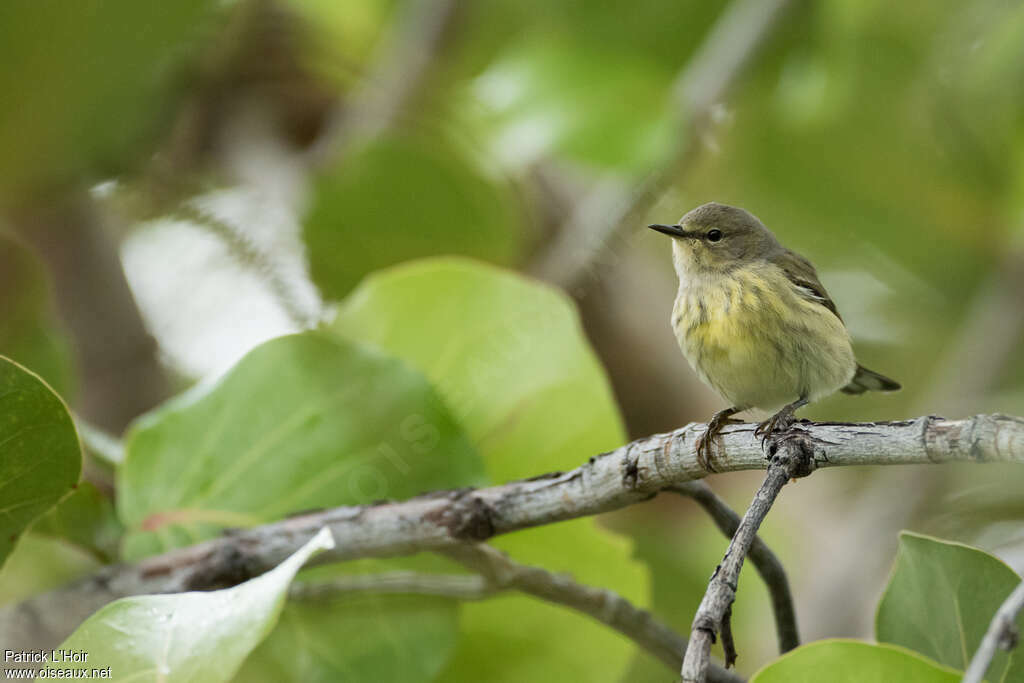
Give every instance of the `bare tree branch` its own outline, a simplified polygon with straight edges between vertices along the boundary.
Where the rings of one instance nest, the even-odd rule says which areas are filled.
[[[800,645],[796,615],[788,579],[782,564],[774,553],[759,537],[755,537],[750,546],[748,553],[758,572],[764,581],[770,593],[776,625],[780,653],[785,653]],[[692,498],[709,514],[722,533],[731,539],[736,533],[740,524],[740,517],[702,481],[691,481],[672,486],[670,490]]]
[[[731,633],[731,611],[737,590],[740,571],[744,560],[756,537],[757,531],[784,485],[792,478],[805,475],[813,470],[813,446],[806,448],[799,436],[799,441],[787,439],[782,442],[781,452],[773,457],[764,481],[733,536],[721,564],[716,568],[693,622],[690,643],[681,670],[681,678],[684,683],[703,683],[707,680],[710,663],[710,648],[717,634],[721,632],[726,668],[734,664],[737,656]]]
[[[659,167],[653,171],[630,193],[615,189],[610,178],[598,184],[595,190],[583,198],[547,249],[538,258],[530,269],[534,274],[579,296],[589,274],[619,233],[633,228],[672,182],[676,181],[696,160],[711,120],[714,106],[722,99],[766,40],[791,0],[735,0],[717,21],[702,44],[678,76],[674,88],[679,104],[680,142]]]
[[[64,634],[77,622],[111,600],[128,595],[199,590],[233,585],[273,568],[326,524],[338,543],[313,561],[327,563],[359,558],[408,555],[421,551],[437,551],[522,529],[600,513],[650,499],[665,488],[708,475],[695,456],[694,442],[707,426],[695,422],[676,431],[647,437],[594,457],[576,469],[492,487],[429,493],[406,501],[335,508],[240,531],[130,565],[113,565],[86,579],[56,591],[38,595],[18,605],[0,608],[0,642],[15,644],[27,641],[39,647],[48,634]],[[1024,419],[999,415],[981,415],[959,421],[927,417],[907,421],[853,424],[799,422],[794,431],[814,454],[807,468],[861,465],[927,464],[950,462],[1024,462]],[[765,468],[767,463],[752,424],[728,426],[716,443],[709,465],[716,472]]]
[[[999,608],[993,618],[988,629],[971,661],[963,679],[963,683],[981,683],[998,647],[1004,650],[1011,650],[1017,646],[1019,635],[1016,620],[1018,615],[1024,607],[1024,582],[1022,582],[1007,598]]]

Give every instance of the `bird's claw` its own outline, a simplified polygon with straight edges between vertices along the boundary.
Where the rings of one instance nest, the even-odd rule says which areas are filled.
[[[754,432],[754,436],[761,436],[761,446],[763,451],[769,441],[775,441],[775,435],[781,435],[790,430],[797,421],[792,411],[788,410],[784,408],[770,418],[758,424]]]
[[[711,467],[712,449],[712,441],[718,437],[725,426],[731,424],[741,424],[742,420],[732,418],[726,410],[715,415],[709,422],[706,431],[697,439],[696,446],[696,453],[697,461],[704,470],[709,471],[713,471]]]

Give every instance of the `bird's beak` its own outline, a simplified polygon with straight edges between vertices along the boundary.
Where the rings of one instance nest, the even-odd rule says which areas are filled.
[[[649,228],[670,236],[673,237],[680,237],[684,238],[693,236],[691,234],[684,230],[682,226],[677,225],[650,224]]]

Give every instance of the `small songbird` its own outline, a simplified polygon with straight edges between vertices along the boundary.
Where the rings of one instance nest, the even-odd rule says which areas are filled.
[[[684,354],[700,378],[732,405],[714,415],[697,444],[698,459],[708,466],[712,441],[726,424],[740,422],[731,415],[753,408],[775,413],[755,430],[764,440],[793,426],[796,409],[840,390],[852,394],[900,389],[900,384],[857,363],[844,322],[808,259],[782,246],[760,220],[743,209],[710,202],[690,211],[675,225],[654,224],[648,227],[672,237],[673,261],[680,283],[670,322]]]

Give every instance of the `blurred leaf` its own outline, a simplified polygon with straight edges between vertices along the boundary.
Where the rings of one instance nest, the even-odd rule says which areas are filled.
[[[297,683],[329,683],[335,681],[432,681],[450,657],[458,635],[457,606],[455,601],[435,597],[367,594],[341,595],[317,604],[293,602],[286,607],[276,630],[249,658],[237,677],[238,683],[279,683],[293,681]]]
[[[31,528],[31,533],[64,539],[91,553],[103,562],[112,562],[117,556],[120,539],[123,529],[115,514],[112,502],[90,482],[82,481],[74,492],[45,514],[37,519]]]
[[[957,683],[961,675],[911,651],[897,646],[882,644],[872,644],[849,640],[831,639],[810,643],[784,655],[758,672],[749,683],[818,683],[826,679],[831,683],[890,683],[896,681],[903,683]]]
[[[329,530],[324,528],[301,548],[271,571],[232,588],[217,591],[131,597],[118,600],[102,608],[88,619],[62,644],[61,649],[88,652],[88,661],[76,664],[61,663],[61,668],[86,669],[109,666],[118,680],[207,683],[230,680],[249,653],[272,629],[282,609],[288,588],[296,573],[311,556],[334,545]]]
[[[402,135],[382,138],[346,156],[338,167],[322,176],[316,184],[312,206],[304,222],[304,236],[309,247],[312,276],[326,298],[341,298],[369,271],[413,258],[444,253],[459,253],[506,264],[515,262],[519,256],[518,209],[508,187],[488,174],[452,140],[440,141],[419,136]]]
[[[63,402],[39,377],[7,359],[0,356],[0,502],[0,565],[7,558],[17,538],[36,517],[50,508],[75,487],[81,469],[81,450],[72,420]]]
[[[488,472],[495,482],[532,476],[563,467],[575,467],[594,454],[622,444],[622,424],[602,369],[584,337],[574,307],[565,295],[547,286],[491,266],[453,257],[422,260],[372,275],[340,305],[333,329],[345,337],[375,344],[413,365],[431,379],[485,458]]]
[[[474,83],[474,92],[495,114],[495,152],[499,158],[514,165],[527,164],[552,153],[594,166],[638,170],[663,157],[673,143],[670,112],[672,103],[668,95],[674,74],[660,65],[624,54],[611,53],[597,46],[584,47],[546,36],[518,45],[491,65]]]
[[[998,559],[978,549],[903,531],[900,536],[900,546],[892,576],[879,604],[876,620],[876,636],[881,641],[902,645],[959,670],[966,669],[999,606],[1021,581],[1015,572]],[[1018,654],[997,651],[989,669],[991,679],[1002,681],[1024,681],[1024,667]],[[1024,625],[1024,617],[1020,617],[1017,625]]]
[[[0,570],[0,606],[19,602],[37,594],[55,589],[93,573],[102,566],[96,557],[80,546],[69,543],[67,539],[28,531],[22,535],[6,562]]]
[[[238,683],[310,683],[342,680],[363,681],[401,681],[407,683],[432,681],[451,655],[457,641],[459,603],[454,600],[412,595],[380,595],[369,593],[350,593],[312,600],[294,599],[285,608],[278,626],[247,660],[237,677]],[[330,580],[342,575],[376,573],[400,570],[422,572],[452,572],[452,562],[433,554],[420,554],[410,557],[386,559],[369,558],[310,568],[300,574],[296,582],[314,584]]]
[[[188,54],[184,45],[196,35],[215,4],[212,0],[187,0],[165,3],[141,3],[130,0],[87,0],[60,4],[30,0],[6,0],[0,4],[0,89],[9,105],[0,108],[0,202],[48,184],[100,168],[108,171],[145,155],[146,147],[140,143],[163,117],[169,97],[169,77]]]
[[[492,480],[504,481],[577,466],[589,456],[617,446],[624,440],[620,419],[603,371],[586,343],[571,303],[560,292],[497,268],[460,259],[446,258],[417,262],[371,276],[342,303],[333,328],[345,336],[376,343],[422,370],[435,384],[484,456]],[[572,679],[605,679],[626,667],[633,646],[606,628],[578,614],[522,596],[512,595],[463,606],[463,639],[441,680],[536,680],[563,675]],[[642,606],[647,600],[648,579],[644,567],[632,560],[630,542],[599,527],[594,519],[582,519],[501,537],[494,541],[517,560],[557,571],[568,571],[585,583],[612,588]]]
[[[146,415],[132,427],[126,440],[126,459],[119,472],[117,509],[129,532],[122,552],[128,560],[198,541],[229,527],[250,526],[275,520],[298,511],[391,498],[405,498],[424,491],[479,483],[482,469],[472,447],[425,379],[397,360],[352,343],[315,333],[276,338],[254,349],[214,385],[189,392]]]
[[[29,250],[10,238],[0,235],[0,352],[40,375],[60,395],[68,399],[73,384],[70,350],[52,309],[46,274],[42,266]]]

